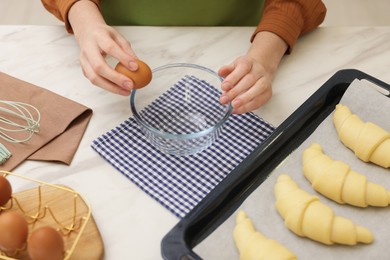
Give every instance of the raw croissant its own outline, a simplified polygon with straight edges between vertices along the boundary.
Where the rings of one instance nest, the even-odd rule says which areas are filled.
[[[285,221],[285,225],[293,232],[298,235],[303,237],[307,237],[313,240],[329,245],[336,243],[348,245],[354,245],[359,242],[366,243],[371,243],[373,240],[373,235],[369,230],[363,227],[355,225],[352,221],[343,217],[336,216],[331,208],[320,202],[318,197],[311,195],[299,188],[295,182],[287,175],[280,175],[275,186],[276,208]]]
[[[351,170],[349,165],[343,162],[332,160],[330,157],[323,153],[322,148],[319,144],[312,144],[311,146],[304,150],[302,158],[303,160],[303,172],[305,176],[310,182],[315,190],[332,200],[342,204],[346,203],[352,205],[360,207],[374,206],[385,207],[390,204],[390,192],[380,185],[367,181],[367,178],[363,175]]]
[[[238,249],[240,253],[240,260],[258,260],[262,259],[267,260],[267,259],[282,260],[290,260],[297,259],[295,255],[286,248],[277,242],[273,240],[268,239],[259,232],[255,230],[254,226],[250,218],[249,219],[244,211],[240,210],[237,215],[236,220],[236,225],[234,231],[234,238]]]
[[[370,122],[365,123],[356,115],[351,113],[348,107],[338,104],[334,113],[333,121],[337,132],[342,143],[353,151],[357,157],[366,162],[371,162],[385,168],[390,168],[390,133],[377,125]]]

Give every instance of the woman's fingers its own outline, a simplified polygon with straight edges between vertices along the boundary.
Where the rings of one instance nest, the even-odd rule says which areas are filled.
[[[139,68],[135,60],[135,56],[128,41],[112,28],[104,26],[97,29],[97,32],[91,33],[95,37],[86,38],[88,39],[81,42],[80,63],[83,69],[84,75],[95,85],[103,88],[115,93],[126,95],[130,93],[134,85],[133,81],[115,70],[106,61],[105,56],[108,55],[114,57],[131,70],[135,70]]]
[[[242,93],[236,98],[232,101],[233,113],[238,114],[249,112],[258,108],[267,102],[272,96],[272,89],[268,83],[258,80],[254,86],[250,88],[245,92]]]
[[[266,71],[262,65],[250,57],[246,55],[236,59],[232,64],[222,67],[219,71],[220,75],[226,75],[221,87],[223,92],[220,98],[220,103],[225,104],[231,102],[232,104],[234,113],[243,113],[251,111],[258,108],[269,100],[272,95],[272,75]]]
[[[84,74],[91,82],[93,84],[115,94],[124,95],[122,96],[127,96],[131,93],[131,89],[128,89],[122,88],[108,80],[96,73],[88,63],[82,66],[82,70]]]

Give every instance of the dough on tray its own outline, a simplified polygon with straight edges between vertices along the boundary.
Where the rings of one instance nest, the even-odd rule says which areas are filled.
[[[276,208],[279,213],[283,218],[286,226],[293,232],[299,236],[306,237],[324,244],[331,245],[335,243],[347,245],[354,245],[359,242],[364,243],[371,243],[373,240],[373,235],[367,228],[355,225],[352,221],[344,217],[336,216],[331,208],[320,202],[318,197],[314,196],[299,188],[297,184],[287,175],[283,174],[279,176],[275,186]]]
[[[374,206],[381,207],[385,207],[389,205],[390,201],[390,192],[388,191],[382,186],[368,181],[365,176],[352,170],[349,165],[341,161],[337,161],[332,159],[327,155],[323,153],[323,148],[317,143],[311,145],[303,151],[302,156],[304,176],[309,180],[313,188],[324,196],[341,204],[348,204],[360,207]]]
[[[353,151],[358,158],[366,162],[371,162],[385,168],[390,168],[390,133],[374,123],[368,122],[364,123],[357,115],[353,114],[347,106],[338,103],[334,112],[333,120],[336,130],[341,141],[344,145]]]
[[[279,260],[294,260],[298,258],[285,247],[274,240],[269,239],[259,232],[255,230],[255,228],[251,220],[244,211],[240,210],[237,214],[236,221],[236,225],[234,229],[234,238],[237,247],[240,253],[240,260],[259,260],[263,259],[266,260],[270,259]]]

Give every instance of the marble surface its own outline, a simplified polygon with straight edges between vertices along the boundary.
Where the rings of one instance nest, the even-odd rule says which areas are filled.
[[[94,86],[83,76],[78,61],[79,49],[72,35],[67,34],[62,26],[2,26],[0,28],[0,71],[45,88],[83,104],[93,109],[94,114],[74,159],[70,166],[41,162],[25,162],[14,171],[18,173],[49,182],[67,185],[83,194],[91,203],[93,214],[104,240],[106,259],[161,259],[160,242],[163,236],[180,220],[138,188],[97,155],[90,147],[91,142],[97,137],[111,129],[131,115],[128,98],[111,94]],[[353,68],[361,70],[386,82],[390,82],[390,50],[387,45],[390,40],[390,27],[323,27],[301,38],[292,54],[284,57],[273,85],[274,95],[270,102],[254,112],[276,127],[285,119],[329,78],[340,69]],[[254,28],[245,27],[239,28],[195,28],[117,27],[130,40],[139,57],[148,62],[152,68],[169,63],[184,62],[199,64],[215,70],[246,51],[249,46],[249,38]]]

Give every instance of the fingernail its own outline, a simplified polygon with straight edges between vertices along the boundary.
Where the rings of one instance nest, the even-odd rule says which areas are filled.
[[[126,81],[123,83],[123,87],[128,90],[132,90],[133,86],[133,83],[130,81]]]
[[[225,104],[229,102],[229,100],[227,96],[224,95],[220,97],[220,102],[223,104]]]
[[[223,82],[222,85],[222,89],[226,91],[230,90],[231,86],[229,82]]]
[[[128,90],[123,89],[119,90],[118,94],[124,96],[129,96],[131,92],[131,90]]]
[[[232,101],[232,106],[235,108],[237,108],[241,106],[241,100],[237,99]]]
[[[136,62],[132,61],[130,61],[128,65],[130,70],[135,71],[138,69],[138,64]]]

